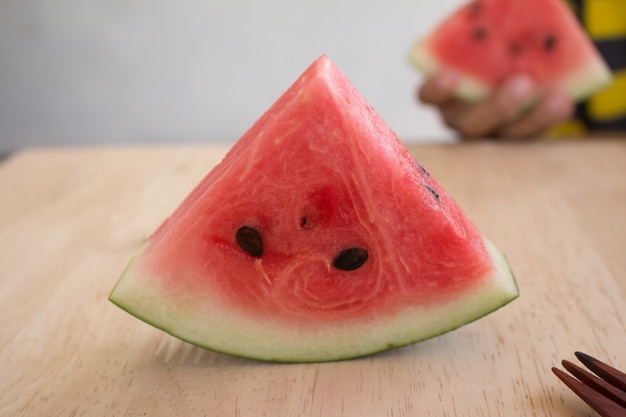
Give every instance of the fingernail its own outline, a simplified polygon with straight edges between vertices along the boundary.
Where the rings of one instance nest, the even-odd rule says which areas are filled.
[[[458,74],[453,70],[445,69],[438,73],[436,78],[436,82],[438,86],[442,89],[451,89],[456,82],[458,78]]]
[[[526,98],[532,92],[533,84],[530,78],[523,76],[515,76],[508,80],[505,86],[505,91],[507,95],[510,99],[516,100],[520,100]]]
[[[552,93],[548,98],[546,102],[546,110],[555,116],[559,116],[563,118],[568,118],[573,112],[573,105],[571,101],[568,97],[563,94],[559,93]]]

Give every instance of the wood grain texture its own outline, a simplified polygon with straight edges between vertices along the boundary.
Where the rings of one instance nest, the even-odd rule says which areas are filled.
[[[0,387],[0,415],[4,416],[151,416],[282,417],[447,416],[590,416],[591,410],[552,375],[550,368],[579,349],[624,369],[626,361],[626,141],[595,140],[585,142],[414,146],[409,149],[440,181],[485,234],[506,253],[520,285],[521,297],[501,310],[461,329],[422,343],[360,359],[332,363],[278,365],[236,358],[192,347],[133,318],[107,301],[107,296],[132,254],[202,177],[219,161],[228,148],[193,146],[173,147],[30,149],[16,154],[0,165]]]

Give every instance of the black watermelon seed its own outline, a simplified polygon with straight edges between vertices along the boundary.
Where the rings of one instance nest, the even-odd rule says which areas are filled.
[[[263,246],[261,237],[258,231],[254,228],[247,226],[242,226],[237,230],[236,235],[236,240],[239,246],[245,251],[251,255],[255,257],[261,257],[263,253]]]
[[[469,5],[469,11],[472,16],[477,15],[480,11],[482,8],[482,3],[480,0],[476,0]]]
[[[426,184],[424,184],[424,187],[434,196],[437,201],[441,201],[440,195],[436,192],[433,188]]]
[[[514,42],[509,45],[508,50],[511,55],[517,56],[521,54],[522,52],[522,48],[521,44],[517,42]]]
[[[360,267],[367,261],[368,257],[368,253],[366,249],[359,247],[352,247],[342,251],[334,258],[333,263],[334,267],[340,270],[351,271],[356,269]]]
[[[543,47],[546,51],[550,51],[554,49],[556,46],[557,40],[555,36],[550,34],[544,38],[543,43]]]
[[[472,32],[472,38],[477,41],[481,41],[487,38],[487,31],[484,27],[480,26],[478,27],[474,28]]]
[[[418,162],[416,161],[414,161],[414,165],[424,174],[427,176],[430,176],[430,174],[425,168],[425,167]]]

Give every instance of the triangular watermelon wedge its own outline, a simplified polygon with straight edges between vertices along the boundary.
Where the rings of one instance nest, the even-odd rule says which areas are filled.
[[[504,255],[484,239],[435,179],[410,155],[390,129],[325,55],[316,60],[253,126],[160,227],[132,261],[110,295],[110,300],[131,314],[190,343],[226,353],[265,360],[295,362],[324,361],[361,356],[436,336],[486,315],[518,296],[517,287]]]
[[[419,40],[410,51],[409,60],[417,69],[429,76],[443,67],[454,69],[461,75],[456,91],[457,96],[469,101],[480,101],[489,95],[491,91],[507,77],[516,74],[523,74],[531,77],[538,88],[556,87],[568,94],[575,101],[580,101],[610,84],[612,76],[604,61],[564,0],[471,0],[450,14],[424,38]]]

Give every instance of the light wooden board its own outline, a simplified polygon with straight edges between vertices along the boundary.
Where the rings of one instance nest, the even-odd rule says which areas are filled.
[[[240,359],[192,347],[137,320],[107,301],[107,295],[135,250],[228,149],[210,146],[30,149],[13,156],[0,165],[0,412],[1,416],[279,416],[283,417],[384,416],[592,416],[587,406],[553,376],[549,368],[579,349],[626,370],[626,140],[523,144],[479,144],[411,147],[411,151],[441,182],[485,234],[507,254],[521,289],[521,297],[500,311],[446,335],[411,346],[360,359],[333,363],[279,365]]]

